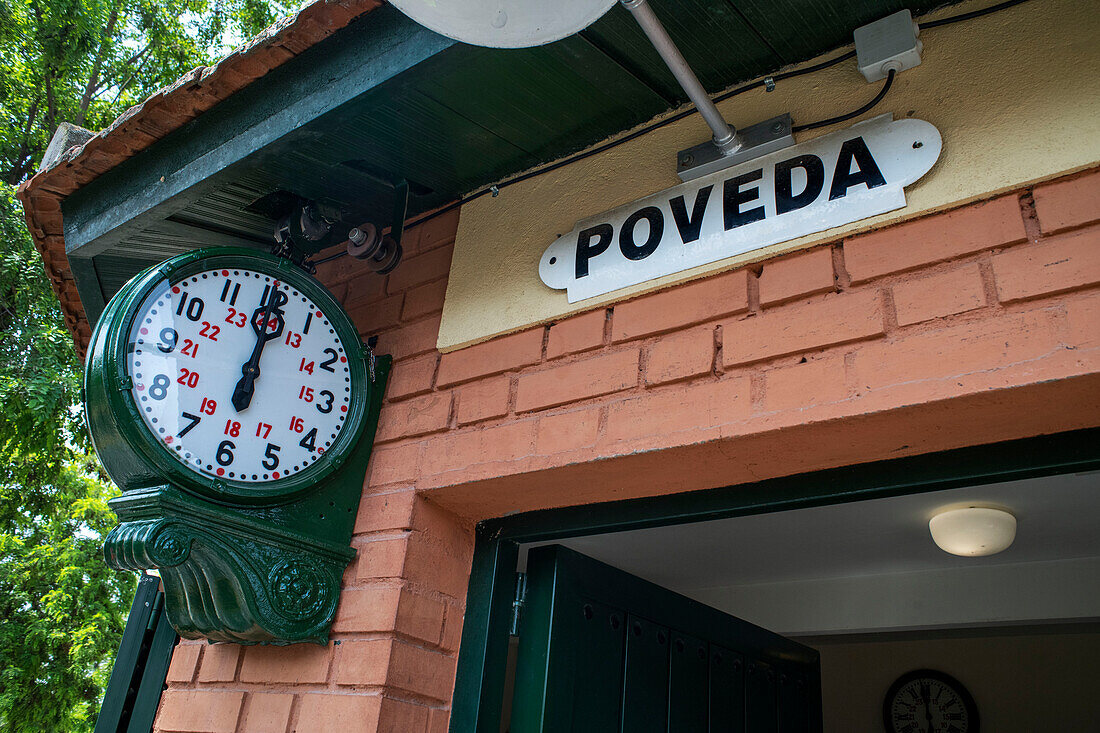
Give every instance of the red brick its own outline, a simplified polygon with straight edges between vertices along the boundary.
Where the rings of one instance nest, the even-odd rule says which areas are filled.
[[[447,286],[447,280],[443,279],[413,288],[406,293],[402,316],[403,320],[412,320],[433,313],[441,312],[443,308]]]
[[[404,325],[394,330],[380,334],[376,353],[392,355],[395,360],[400,361],[409,357],[435,350],[439,329],[440,320],[438,315],[427,319]]]
[[[899,325],[908,325],[977,309],[985,305],[984,289],[978,264],[969,264],[954,270],[900,283],[893,287],[893,297]]]
[[[283,733],[287,727],[294,698],[293,694],[283,694],[255,692],[250,695],[247,703],[240,733]]]
[[[308,683],[322,683],[326,681],[333,653],[332,646],[323,647],[312,644],[296,644],[283,647],[269,646],[251,646],[246,648],[240,674],[240,682],[301,684]]]
[[[455,658],[434,651],[430,651],[398,640],[392,643],[387,685],[398,689],[441,702],[449,701],[454,686],[455,670]]]
[[[684,327],[705,321],[746,311],[748,307],[747,292],[747,271],[740,270],[711,277],[616,305],[614,309],[612,329],[612,340],[617,342]]]
[[[238,691],[206,690],[184,690],[168,689],[163,694],[157,717],[157,726],[159,730],[183,733],[234,733],[245,693]]]
[[[395,363],[392,368],[387,385],[387,394],[389,399],[397,400],[423,393],[430,391],[438,359],[438,355],[434,353]]]
[[[202,682],[229,682],[234,681],[242,647],[236,644],[228,643],[219,643],[207,646],[200,666],[198,680]]]
[[[180,642],[174,649],[166,679],[170,682],[185,683],[190,682],[193,678],[199,662],[199,658],[204,645],[200,643]]]
[[[511,378],[507,376],[499,376],[465,385],[458,390],[457,422],[463,425],[506,415],[508,411]]]
[[[407,552],[408,535],[393,537],[384,537],[367,541],[358,547],[358,560],[356,570],[356,577],[358,581],[388,578],[399,578],[403,577]]]
[[[378,301],[370,302],[359,301],[355,306],[346,308],[359,334],[376,334],[381,331],[395,327],[400,323],[403,297],[402,295],[396,295]]]
[[[440,646],[445,651],[453,653],[459,650],[464,619],[464,606],[456,603],[448,603],[446,607],[445,622]]]
[[[442,355],[437,380],[437,385],[446,386],[533,364],[541,360],[544,329],[540,327],[501,337]]]
[[[647,385],[660,384],[710,373],[712,369],[715,349],[714,342],[714,327],[704,326],[681,333],[663,337],[648,347],[645,380]]]
[[[581,352],[597,348],[603,344],[607,312],[605,308],[575,316],[551,325],[547,341],[547,358],[552,359],[568,354]]]
[[[777,368],[764,372],[766,382],[764,407],[766,411],[798,410],[845,400],[849,394],[845,381],[845,365],[842,357],[829,357],[789,367]]]
[[[1067,302],[1065,306],[1068,326],[1068,345],[1080,349],[1094,348],[1100,345],[1100,294],[1088,297],[1076,298]]]
[[[1003,303],[1048,295],[1089,286],[1100,282],[1100,226],[1011,249],[993,257],[993,267],[999,298]]]
[[[898,385],[913,385],[926,400],[930,387],[923,383],[937,380],[952,381],[962,375],[980,371],[989,372],[1015,364],[1039,358],[1059,348],[1059,336],[1050,311],[1036,311],[958,325],[934,331],[919,333],[904,339],[867,345],[855,352],[854,367],[857,386],[861,389],[875,390]]]
[[[611,405],[608,410],[606,439],[610,441],[632,440],[645,437],[658,436],[679,442],[675,434],[684,431],[705,431],[733,421],[746,418],[752,412],[748,378],[740,377],[711,382],[675,386],[652,392]]]
[[[440,601],[414,592],[402,586],[378,583],[366,588],[346,589],[342,592],[333,630],[343,632],[397,632],[433,644],[438,643],[442,632],[444,607]]]
[[[428,728],[428,733],[448,733],[449,719],[450,710],[437,708],[430,711],[429,723]]]
[[[358,581],[392,578],[403,578],[432,590],[456,597],[464,597],[468,581],[472,549],[463,544],[458,546],[443,542],[423,532],[415,531],[406,536],[385,538],[369,541],[359,547],[359,560],[356,575]]]
[[[844,240],[845,265],[853,283],[860,283],[885,275],[1025,240],[1027,236],[1017,196],[1010,195],[987,202],[968,206],[952,211],[885,228]]]
[[[413,517],[417,500],[415,491],[411,490],[378,494],[366,494],[361,498],[354,531],[360,533],[396,529],[407,529],[413,527]]]
[[[882,335],[884,331],[879,295],[874,291],[833,296],[817,302],[789,307],[739,321],[726,322],[723,326],[723,364],[728,367]]]
[[[637,348],[599,356],[533,373],[521,375],[518,384],[516,403],[516,412],[530,411],[581,400],[631,388],[638,383],[639,353]]]
[[[535,437],[536,421],[530,420],[479,429],[469,429],[449,434],[433,440],[431,450],[424,454],[422,469],[425,475],[436,475],[473,466],[515,461],[532,453]]]
[[[343,283],[345,294],[341,302],[347,310],[364,307],[369,303],[380,301],[385,297],[385,277],[374,274],[361,273],[360,276],[349,282]]]
[[[777,260],[768,261],[764,264],[759,280],[760,303],[765,306],[836,289],[831,247],[820,247]]]
[[[538,424],[537,452],[542,455],[555,455],[595,444],[598,434],[600,409],[588,409],[541,417]]]
[[[439,215],[416,228],[419,230],[418,250],[422,252],[453,242],[456,236],[460,215],[460,209],[456,208],[444,214]]]
[[[388,674],[392,645],[392,639],[374,639],[372,640],[345,640],[337,647],[334,665],[334,680],[339,686],[385,686]]]
[[[386,697],[382,701],[378,724],[377,733],[423,733],[427,728],[430,709],[422,705],[392,698]]]
[[[392,294],[400,293],[418,285],[447,277],[449,271],[453,249],[452,245],[438,248],[410,258],[403,260],[392,273],[387,276],[387,291]]]
[[[381,411],[376,439],[380,443],[404,437],[418,436],[446,429],[449,420],[451,405],[451,392],[432,392],[431,393],[395,403],[386,404]]]
[[[369,482],[371,486],[380,486],[394,483],[412,481],[417,475],[418,462],[422,447],[420,443],[408,443],[398,445],[377,447],[373,450],[370,460],[370,475]]]
[[[332,733],[336,731],[376,731],[381,710],[381,697],[377,695],[359,695],[328,693],[309,693],[301,696],[300,711],[294,733]]]
[[[1096,171],[1076,178],[1038,186],[1034,190],[1034,198],[1042,233],[1047,234],[1091,223],[1100,220],[1100,172]]]

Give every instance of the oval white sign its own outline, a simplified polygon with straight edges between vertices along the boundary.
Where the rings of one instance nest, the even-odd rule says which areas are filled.
[[[912,119],[894,121],[888,113],[840,131],[719,171],[578,222],[572,232],[556,240],[543,254],[538,267],[541,280],[552,289],[566,289],[570,303],[904,207],[904,187],[918,180],[936,163],[943,144],[938,130],[928,122]]]

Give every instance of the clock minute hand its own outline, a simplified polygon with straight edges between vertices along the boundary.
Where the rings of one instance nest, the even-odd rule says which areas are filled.
[[[284,326],[284,320],[280,308],[287,300],[287,296],[275,287],[273,287],[268,298],[254,311],[251,324],[258,337],[250,358],[242,366],[242,377],[236,384],[231,402],[238,413],[249,407],[254,391],[255,381],[260,374],[259,361],[266,343],[280,335]],[[277,326],[275,331],[269,332],[268,325],[273,313],[275,314]]]

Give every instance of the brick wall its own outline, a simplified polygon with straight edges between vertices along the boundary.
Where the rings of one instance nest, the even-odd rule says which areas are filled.
[[[176,652],[158,721],[160,731],[389,731],[409,733],[445,731],[472,548],[472,522],[511,512],[728,485],[834,466],[1100,425],[1100,173],[1095,171],[676,287],[440,356],[434,349],[457,218],[444,216],[411,233],[403,265],[385,279],[369,274],[356,261],[337,259],[318,274],[339,296],[364,334],[380,335],[379,349],[396,357],[353,542],[360,554],[348,571],[330,647],[249,648],[183,643]]]

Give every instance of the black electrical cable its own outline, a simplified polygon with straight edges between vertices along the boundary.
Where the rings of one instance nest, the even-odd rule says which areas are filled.
[[[863,114],[876,106],[885,96],[891,87],[897,70],[890,69],[887,74],[886,80],[877,95],[866,104],[857,109],[845,114],[825,119],[817,122],[809,123],[792,127],[792,132],[798,132],[820,128],[848,120]]]
[[[429,221],[490,193],[495,196],[501,189],[553,171],[606,151],[696,113],[696,109],[692,106],[680,112],[634,131],[626,135],[541,168],[535,169],[463,197],[407,224],[411,228]],[[856,56],[854,49],[831,59],[806,67],[769,76],[715,96],[712,100],[717,103],[757,88],[768,87],[769,81],[773,83],[823,70]],[[797,132],[820,128],[854,118],[870,110],[881,101],[892,86],[895,72],[891,70],[878,94],[869,102],[858,109],[844,115],[793,127],[791,132]],[[1007,0],[1007,1],[981,9],[933,21],[918,23],[921,30],[945,26],[983,16],[1021,4],[1029,0]],[[341,252],[314,262],[320,264],[344,256],[347,252]]]
[[[921,23],[918,25],[922,29],[929,29],[938,27],[983,16],[1021,4],[1028,0],[1008,0],[1008,1],[981,9],[938,20]]]

